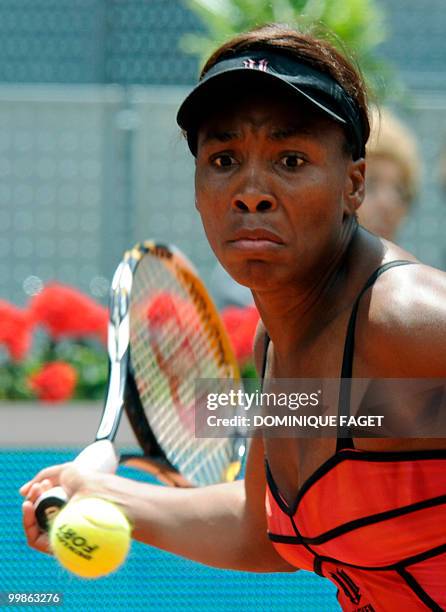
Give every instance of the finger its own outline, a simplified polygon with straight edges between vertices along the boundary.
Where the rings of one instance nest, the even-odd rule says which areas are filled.
[[[47,478],[40,483],[42,491],[43,492],[45,492],[50,489],[53,488],[53,484],[51,480]]]
[[[19,488],[19,493],[23,496],[27,497],[29,493],[34,484],[38,483],[41,479],[46,477],[45,476],[42,472],[42,477],[41,476],[41,472],[34,477],[34,478],[23,485]]]
[[[53,483],[48,479],[44,479],[43,481],[38,483],[34,483],[29,490],[28,494],[26,499],[34,504],[40,496],[47,491],[53,487]]]
[[[37,550],[44,553],[50,554],[48,538],[47,533],[42,533],[37,523],[35,516],[33,504],[29,501],[25,501],[22,506],[23,516],[23,525],[28,545]]]
[[[26,500],[31,502],[34,504],[43,492],[42,486],[41,483],[34,483],[29,490]]]
[[[28,496],[29,492],[31,488],[35,483],[40,482],[45,479],[49,479],[54,487],[59,484],[59,477],[60,473],[69,463],[59,464],[45,468],[36,474],[33,479],[23,484],[19,489],[19,493],[24,496]]]
[[[33,481],[28,481],[19,488],[19,492],[22,496],[26,496],[30,488]]]

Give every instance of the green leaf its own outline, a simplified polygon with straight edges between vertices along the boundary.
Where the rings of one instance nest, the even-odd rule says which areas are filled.
[[[378,57],[377,48],[388,36],[385,14],[381,6],[374,0],[182,0],[200,18],[208,34],[188,33],[180,41],[181,50],[196,56],[203,62],[218,46],[238,33],[269,22],[279,22],[293,24],[305,30],[333,32],[335,36],[325,33],[325,37],[342,51],[346,48],[360,66],[366,80],[375,90],[376,96],[380,99],[391,96],[394,91],[399,91],[401,87],[389,65]],[[385,85],[383,86],[382,70],[385,70]]]
[[[27,381],[28,377],[39,370],[44,363],[57,360],[63,361],[69,364],[76,370],[78,377],[74,398],[87,400],[104,398],[108,377],[108,358],[104,347],[99,342],[79,340],[77,341],[63,341],[56,343],[49,341],[40,343],[40,347],[23,362],[17,363],[7,362],[0,364],[0,400],[12,400],[35,399],[35,396],[29,387]]]

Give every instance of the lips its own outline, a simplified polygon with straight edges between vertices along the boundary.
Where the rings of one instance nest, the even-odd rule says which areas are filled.
[[[244,228],[237,231],[234,235],[229,241],[231,243],[251,241],[254,242],[269,242],[280,245],[284,244],[283,240],[278,235],[271,231],[264,228]]]
[[[236,231],[227,242],[230,247],[235,251],[242,252],[247,255],[253,255],[257,258],[262,257],[269,252],[275,252],[284,246],[284,242],[280,236],[268,229],[256,227],[258,228],[242,228]]]

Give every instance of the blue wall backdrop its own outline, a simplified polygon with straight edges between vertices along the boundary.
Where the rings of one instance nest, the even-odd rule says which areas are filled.
[[[84,581],[69,574],[52,558],[27,548],[21,526],[21,499],[17,488],[44,466],[71,460],[75,454],[59,451],[18,449],[0,452],[1,494],[1,514],[3,521],[0,538],[0,591],[27,592],[62,592],[63,604],[55,609],[83,611],[102,610],[141,610],[163,612],[174,612],[187,609],[191,612],[231,612],[238,609],[247,612],[333,612],[339,610],[335,596],[335,589],[327,581],[308,573],[264,575],[222,571],[208,568],[134,542],[127,563],[115,574],[97,581]],[[146,478],[127,468],[120,468],[120,474],[140,480]]]

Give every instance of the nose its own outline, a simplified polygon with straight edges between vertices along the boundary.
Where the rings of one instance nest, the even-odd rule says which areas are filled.
[[[263,197],[261,198],[253,198],[244,196],[246,197],[240,198],[236,198],[233,203],[233,207],[243,212],[265,212],[274,208],[274,205],[270,198]]]
[[[238,196],[234,199],[232,204],[234,208],[243,212],[264,212],[269,211],[275,208],[274,199],[269,196],[253,194],[245,194],[242,196]]]
[[[276,198],[267,189],[263,189],[254,179],[250,185],[246,184],[238,190],[232,199],[232,208],[244,213],[253,212],[265,212],[274,210],[277,206]]]

